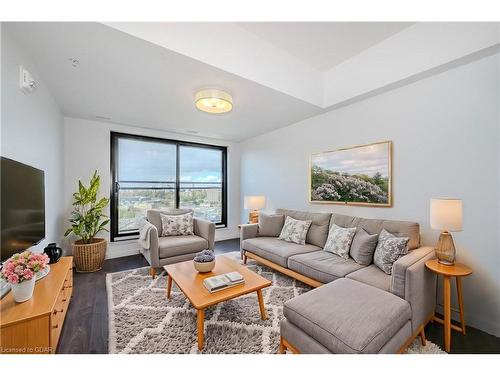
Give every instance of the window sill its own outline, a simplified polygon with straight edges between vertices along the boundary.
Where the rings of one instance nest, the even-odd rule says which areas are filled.
[[[132,235],[134,236],[119,237],[114,239],[109,243],[125,243],[133,241],[137,241],[139,238],[139,236],[137,235]],[[227,231],[229,230],[228,226],[224,225],[220,225],[222,226],[216,226],[216,231]]]

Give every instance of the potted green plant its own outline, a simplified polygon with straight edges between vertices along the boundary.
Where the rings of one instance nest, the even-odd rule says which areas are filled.
[[[109,199],[104,197],[99,199],[97,197],[100,185],[100,177],[96,170],[91,178],[89,187],[84,186],[80,179],[78,183],[78,191],[73,194],[74,201],[72,204],[74,208],[70,220],[71,226],[65,233],[65,237],[72,233],[80,238],[72,244],[74,262],[76,267],[77,272],[93,272],[101,269],[105,258],[107,246],[107,241],[103,238],[96,238],[97,234],[102,231],[108,231],[106,226],[109,222],[108,218],[103,212],[109,203]]]

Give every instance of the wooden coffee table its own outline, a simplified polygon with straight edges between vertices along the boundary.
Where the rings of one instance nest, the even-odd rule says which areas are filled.
[[[267,316],[263,300],[262,289],[271,285],[270,281],[225,256],[217,256],[214,271],[207,273],[199,273],[194,269],[193,261],[189,261],[168,265],[163,267],[167,273],[167,296],[170,300],[171,294],[172,282],[175,282],[197,311],[198,350],[203,349],[204,339],[204,329],[205,309],[218,303],[232,299],[249,293],[256,292],[258,299],[261,317],[263,320],[267,320]],[[209,277],[235,271],[239,272],[243,277],[246,283],[213,293],[210,293],[203,284],[203,280]]]

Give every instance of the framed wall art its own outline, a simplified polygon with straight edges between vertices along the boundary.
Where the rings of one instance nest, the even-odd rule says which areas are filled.
[[[311,203],[324,203],[392,207],[392,141],[385,141],[375,143],[319,153],[311,155],[309,170],[309,199]]]

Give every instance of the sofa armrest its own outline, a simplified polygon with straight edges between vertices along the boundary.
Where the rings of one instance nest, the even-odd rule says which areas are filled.
[[[209,221],[198,218],[193,219],[194,230],[194,234],[199,236],[207,240],[208,244],[208,250],[214,250],[215,236],[215,231],[216,227],[214,223]]]
[[[425,267],[425,261],[435,258],[435,252],[433,247],[426,246],[415,249],[411,251],[406,255],[400,258],[394,263],[392,271],[390,290],[392,293],[408,301],[410,304],[412,312],[412,330],[414,331],[435,311],[436,291],[436,275]]]
[[[421,247],[411,251],[406,255],[400,258],[393,264],[390,288],[391,293],[395,294],[401,298],[405,299],[405,289],[407,274],[407,270],[413,265],[419,262],[424,258],[423,266],[425,269],[425,262],[426,260],[434,258],[434,248],[430,247]],[[432,257],[428,258],[429,254],[432,254]]]
[[[258,231],[258,224],[241,224],[240,227],[240,240],[242,241],[246,239],[253,238],[257,237]]]
[[[141,248],[141,252],[149,263],[150,263],[151,267],[156,267],[154,268],[160,267],[159,258],[159,251],[158,230],[154,225],[149,231],[149,240],[150,242],[149,249],[145,248]]]
[[[258,233],[258,224],[251,223],[253,224],[241,224],[240,227],[240,252],[242,256],[244,255],[244,251],[242,248],[242,242],[246,239],[253,238],[257,237]]]

